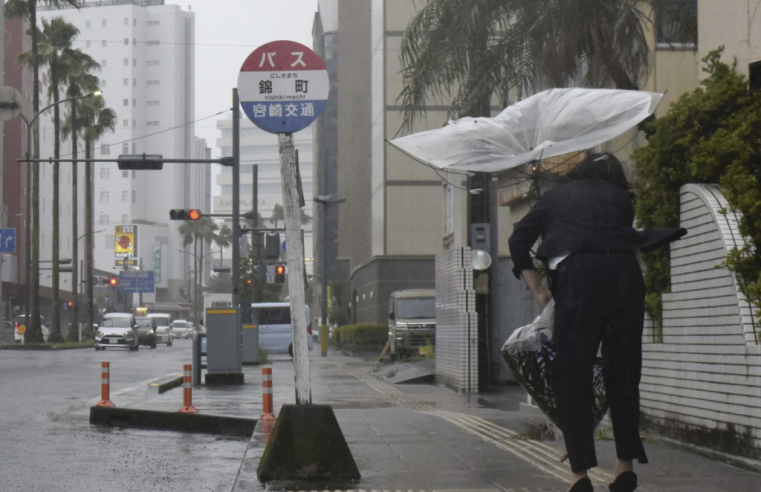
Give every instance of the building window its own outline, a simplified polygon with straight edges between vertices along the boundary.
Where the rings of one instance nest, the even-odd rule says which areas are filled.
[[[122,217],[122,223],[124,224],[128,224],[129,222],[129,216],[127,214],[123,214]]]
[[[129,18],[124,18],[124,25],[127,26],[129,25]]]
[[[87,40],[89,41],[86,41],[86,48],[90,48],[91,46],[91,41]]]
[[[101,144],[101,148],[100,151],[101,155],[110,155],[110,146],[107,144]]]
[[[123,127],[129,127],[129,121],[128,119],[124,119],[123,122]]]
[[[136,46],[136,38],[133,38],[133,46]]]
[[[133,87],[136,87],[136,79],[133,78]]]
[[[132,121],[132,127],[135,128],[136,128],[136,121],[134,118]]]
[[[136,99],[133,99],[132,103],[133,102],[132,106],[133,104],[133,107],[136,107],[137,106],[136,101]]]
[[[136,67],[137,66],[137,62],[136,58],[133,58],[133,67]]]
[[[128,179],[129,177],[129,171],[122,171],[122,178],[124,178]]]
[[[131,194],[132,198],[132,203],[136,203],[136,192],[134,189]]]
[[[137,19],[135,18],[133,18],[133,26],[136,26],[137,24]]]
[[[149,86],[158,86],[160,85],[160,81],[158,80],[151,80],[147,82],[148,87]]]
[[[124,78],[123,81],[123,85],[125,86],[129,86],[129,80],[128,78]]]
[[[158,40],[150,40],[152,41],[148,41],[147,44],[149,46],[155,46],[160,44],[160,41]]]
[[[105,214],[101,214],[99,220],[99,224],[104,225],[109,223],[109,219],[108,215]],[[110,236],[106,236],[106,246],[107,250],[110,246],[113,249],[114,240],[109,241],[109,237]]]
[[[655,17],[656,39],[658,47],[679,48],[696,48],[697,32],[689,32],[689,29],[684,27],[680,29],[676,20],[678,19],[682,20],[687,19],[692,15],[696,15],[697,9],[697,0],[665,0],[660,2],[659,6],[656,8]],[[692,24],[692,22],[686,22],[686,24]]]
[[[149,106],[158,106],[160,105],[159,100],[151,100],[153,101],[148,101],[147,104]]]
[[[109,175],[110,171],[109,167],[105,166],[102,166],[100,170],[100,178],[103,179],[109,179]]]
[[[123,106],[129,106],[129,99],[123,99]]]
[[[107,47],[107,40],[102,40],[102,47]]]
[[[124,142],[122,146],[122,154],[126,154],[125,155],[129,153],[129,144],[126,142]]]
[[[122,194],[122,201],[123,203],[127,203],[129,199],[129,192],[127,191],[123,191]]]
[[[125,46],[129,46],[129,40],[128,38],[124,38],[124,44]]]
[[[90,28],[91,26],[91,21],[86,21],[86,28]]]
[[[147,126],[159,126],[159,121],[149,121],[147,124]]]
[[[109,191],[103,190],[100,193],[100,203],[109,203]]]
[[[158,20],[150,20],[152,21],[148,21],[148,26],[156,26],[160,25],[160,21]]]
[[[148,66],[156,66],[160,65],[160,61],[158,60],[149,60],[147,63]]]
[[[107,65],[107,60],[105,59],[104,58],[101,62],[101,67],[106,67]]]
[[[128,66],[129,64],[129,58],[124,58],[123,60],[123,64],[124,66]]]

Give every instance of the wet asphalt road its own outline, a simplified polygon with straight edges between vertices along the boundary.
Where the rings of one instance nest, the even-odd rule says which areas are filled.
[[[118,406],[126,406],[145,398],[151,380],[181,373],[183,363],[191,363],[190,341],[176,340],[173,347],[159,346],[155,351],[143,346],[137,353],[120,350],[97,351],[93,349],[60,351],[0,351],[0,491],[227,491],[231,489],[248,441],[203,435],[126,429],[115,430],[92,427],[89,423],[89,407],[100,399],[100,362],[106,360],[111,362],[111,400]],[[171,391],[177,396],[179,409],[182,400],[181,389]]]

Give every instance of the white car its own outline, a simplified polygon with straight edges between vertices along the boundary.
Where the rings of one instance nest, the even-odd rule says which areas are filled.
[[[259,346],[268,349],[270,354],[288,354],[293,356],[293,347],[291,323],[291,311],[289,303],[253,303],[252,308],[252,323],[258,326],[259,336]],[[312,327],[310,317],[310,307],[306,306],[307,337],[308,349],[313,350]]]
[[[30,328],[29,327],[25,315],[17,316],[14,322],[14,340],[17,342],[21,342],[25,337],[18,331],[19,325],[25,325],[26,329]],[[47,342],[49,333],[49,330],[45,323],[44,317],[40,316],[41,328],[42,333],[44,341]]]
[[[164,343],[169,347],[171,347],[174,338],[172,334],[171,325],[171,315],[164,313],[153,313],[146,316],[149,318],[156,318],[156,333],[157,343]]]
[[[171,323],[171,328],[172,334],[174,338],[191,338],[193,334],[193,326],[190,322],[183,320],[176,320]]]
[[[110,313],[105,315],[98,329],[95,334],[95,350],[103,350],[116,347],[127,348],[131,351],[139,351],[139,339],[135,317],[129,313]]]

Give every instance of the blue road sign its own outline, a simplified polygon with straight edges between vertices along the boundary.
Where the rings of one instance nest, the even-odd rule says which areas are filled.
[[[0,253],[16,253],[16,230],[13,228],[9,228],[7,229],[0,229]]]
[[[120,292],[128,294],[131,293],[153,293],[155,290],[154,271],[122,271],[120,274],[119,288]]]
[[[287,248],[286,250],[287,245],[285,239],[282,244],[282,248],[284,252],[287,252]]]

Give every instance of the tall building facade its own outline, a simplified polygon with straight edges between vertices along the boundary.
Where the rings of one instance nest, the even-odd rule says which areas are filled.
[[[84,1],[79,10],[71,8],[56,9],[44,6],[38,6],[40,19],[49,19],[59,16],[77,27],[80,33],[74,45],[101,64],[102,69],[98,75],[106,104],[117,113],[116,131],[106,133],[95,145],[94,158],[112,158],[122,154],[157,154],[174,158],[191,158],[207,152],[197,150],[192,123],[194,119],[195,14],[176,5],[166,5],[163,0],[119,0],[110,2]],[[120,171],[113,162],[94,165],[95,237],[95,269],[117,272],[114,259],[115,225],[135,225],[138,229],[138,255],[145,269],[157,271],[156,294],[144,294],[144,302],[179,300],[184,290],[192,263],[186,249],[178,230],[181,222],[169,222],[169,209],[188,207],[209,198],[203,187],[209,185],[209,165],[192,165],[166,164],[161,171]],[[52,126],[49,118],[43,118],[42,158],[52,155]],[[52,185],[49,174],[41,186],[41,196],[48,196]],[[43,231],[52,219],[43,212]]]
[[[260,129],[243,116],[240,123],[240,206],[241,214],[253,210],[253,165],[258,165],[258,213],[265,222],[259,227],[272,228],[284,228],[284,219],[275,214],[276,209],[282,210],[282,190],[279,155],[278,137]],[[298,153],[303,192],[306,205],[302,210],[302,228],[304,232],[304,246],[307,274],[312,275],[313,227],[314,210],[313,193],[313,125],[293,134],[294,145]],[[216,177],[216,191],[213,197],[213,213],[232,214],[232,167],[222,167],[220,172]],[[222,132],[216,143],[222,156],[232,156],[232,119],[217,120],[217,128]],[[230,262],[231,254],[226,252],[225,259]]]
[[[337,197],[347,201],[337,206],[337,257],[331,280],[342,283],[343,299],[333,298],[333,303],[347,309],[352,323],[385,323],[388,316],[388,298],[394,290],[434,287],[434,258],[441,248],[444,196],[441,179],[435,172],[405,156],[387,143],[400,130],[401,120],[397,99],[403,86],[399,56],[401,37],[418,4],[408,0],[325,0],[319,2],[319,11],[315,19],[315,48],[324,50],[334,66],[338,89],[335,95],[337,107],[336,161],[320,160],[315,176],[337,176]],[[446,107],[431,106],[426,120],[415,131],[441,126],[446,120]],[[326,131],[317,147],[331,148],[330,134]],[[330,126],[332,122],[323,115],[319,124]]]

